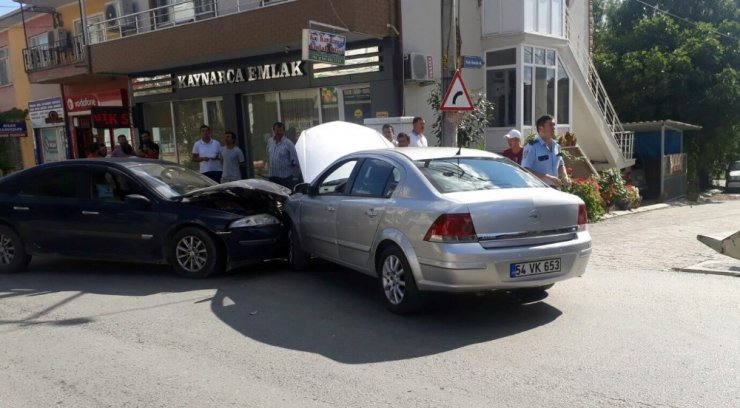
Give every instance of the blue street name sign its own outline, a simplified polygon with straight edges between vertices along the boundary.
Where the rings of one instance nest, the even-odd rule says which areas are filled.
[[[463,56],[463,68],[479,68],[483,67],[484,63],[483,59],[481,57],[477,56]]]

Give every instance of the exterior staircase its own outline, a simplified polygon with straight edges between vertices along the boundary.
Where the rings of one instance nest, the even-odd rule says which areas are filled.
[[[579,90],[588,103],[590,109],[593,116],[598,116],[595,125],[604,134],[609,136],[600,141],[601,149],[606,148],[606,163],[594,163],[597,168],[617,167],[622,168],[634,165],[634,131],[625,131],[611,102],[592,60],[587,46],[588,42],[588,33],[576,32],[570,15],[566,12],[566,34],[568,41],[568,46],[561,52],[561,56],[568,61],[567,66],[579,66],[579,72],[571,72],[571,76],[574,81],[575,88]]]

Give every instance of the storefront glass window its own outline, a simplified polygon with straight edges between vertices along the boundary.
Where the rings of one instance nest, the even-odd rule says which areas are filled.
[[[272,126],[278,119],[278,112],[277,93],[269,93],[267,94],[258,94],[245,97],[249,101],[244,105],[248,106],[248,113],[250,128],[249,146],[247,154],[252,161],[254,171],[257,176],[268,177],[266,144],[272,133]]]
[[[207,116],[205,123],[210,126],[213,138],[223,143],[223,137],[225,132],[225,128],[223,108],[223,104],[221,99],[216,100],[206,100],[205,105]]]
[[[177,101],[172,102],[174,114],[175,132],[176,144],[179,156],[179,163],[194,170],[198,170],[198,163],[192,162],[191,155],[193,146],[199,137],[199,128],[205,121],[202,99],[193,100]]]
[[[160,158],[167,161],[178,162],[176,147],[176,143],[172,126],[171,102],[160,102],[158,103],[152,103],[144,104],[143,111],[145,122],[150,129],[153,141],[159,144],[160,148]]]
[[[369,118],[371,113],[371,108],[370,87],[366,85],[366,87],[343,89],[344,115],[345,121],[359,124],[363,124],[365,118]]]
[[[314,89],[306,89],[302,90],[283,91],[279,93],[280,99],[280,109],[282,118],[286,128],[286,136],[295,143],[302,131],[319,124],[319,105],[318,92]]]
[[[333,87],[325,87],[320,90],[321,99],[322,115],[322,121],[323,123],[339,120],[339,103],[337,89]]]

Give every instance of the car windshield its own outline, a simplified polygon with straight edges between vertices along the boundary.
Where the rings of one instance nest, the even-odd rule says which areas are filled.
[[[547,187],[536,177],[516,166],[502,159],[486,158],[456,157],[454,158],[432,159],[415,161],[415,164],[440,193],[444,193],[513,188]]]
[[[731,163],[728,170],[733,171],[735,171],[740,170],[740,161],[736,161],[732,163]]]
[[[191,191],[215,185],[216,183],[210,179],[200,174],[179,165],[173,164],[151,163],[136,164],[128,168],[148,185],[163,197],[170,199],[179,197]]]

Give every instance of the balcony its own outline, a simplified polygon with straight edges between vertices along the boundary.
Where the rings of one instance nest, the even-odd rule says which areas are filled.
[[[301,48],[302,29],[309,27],[309,20],[350,29],[349,42],[393,35],[387,26],[393,13],[393,0],[349,0],[335,1],[333,10],[327,10],[328,6],[326,0],[171,0],[170,4],[135,13],[123,10],[115,17],[89,26],[91,65],[93,74],[129,75],[241,58],[280,53]],[[126,0],[121,0],[116,12]]]
[[[32,83],[54,83],[61,79],[79,75],[89,74],[89,67],[87,63],[87,50],[84,44],[84,38],[81,36],[67,37],[60,40],[28,48],[23,50],[24,67]]]

